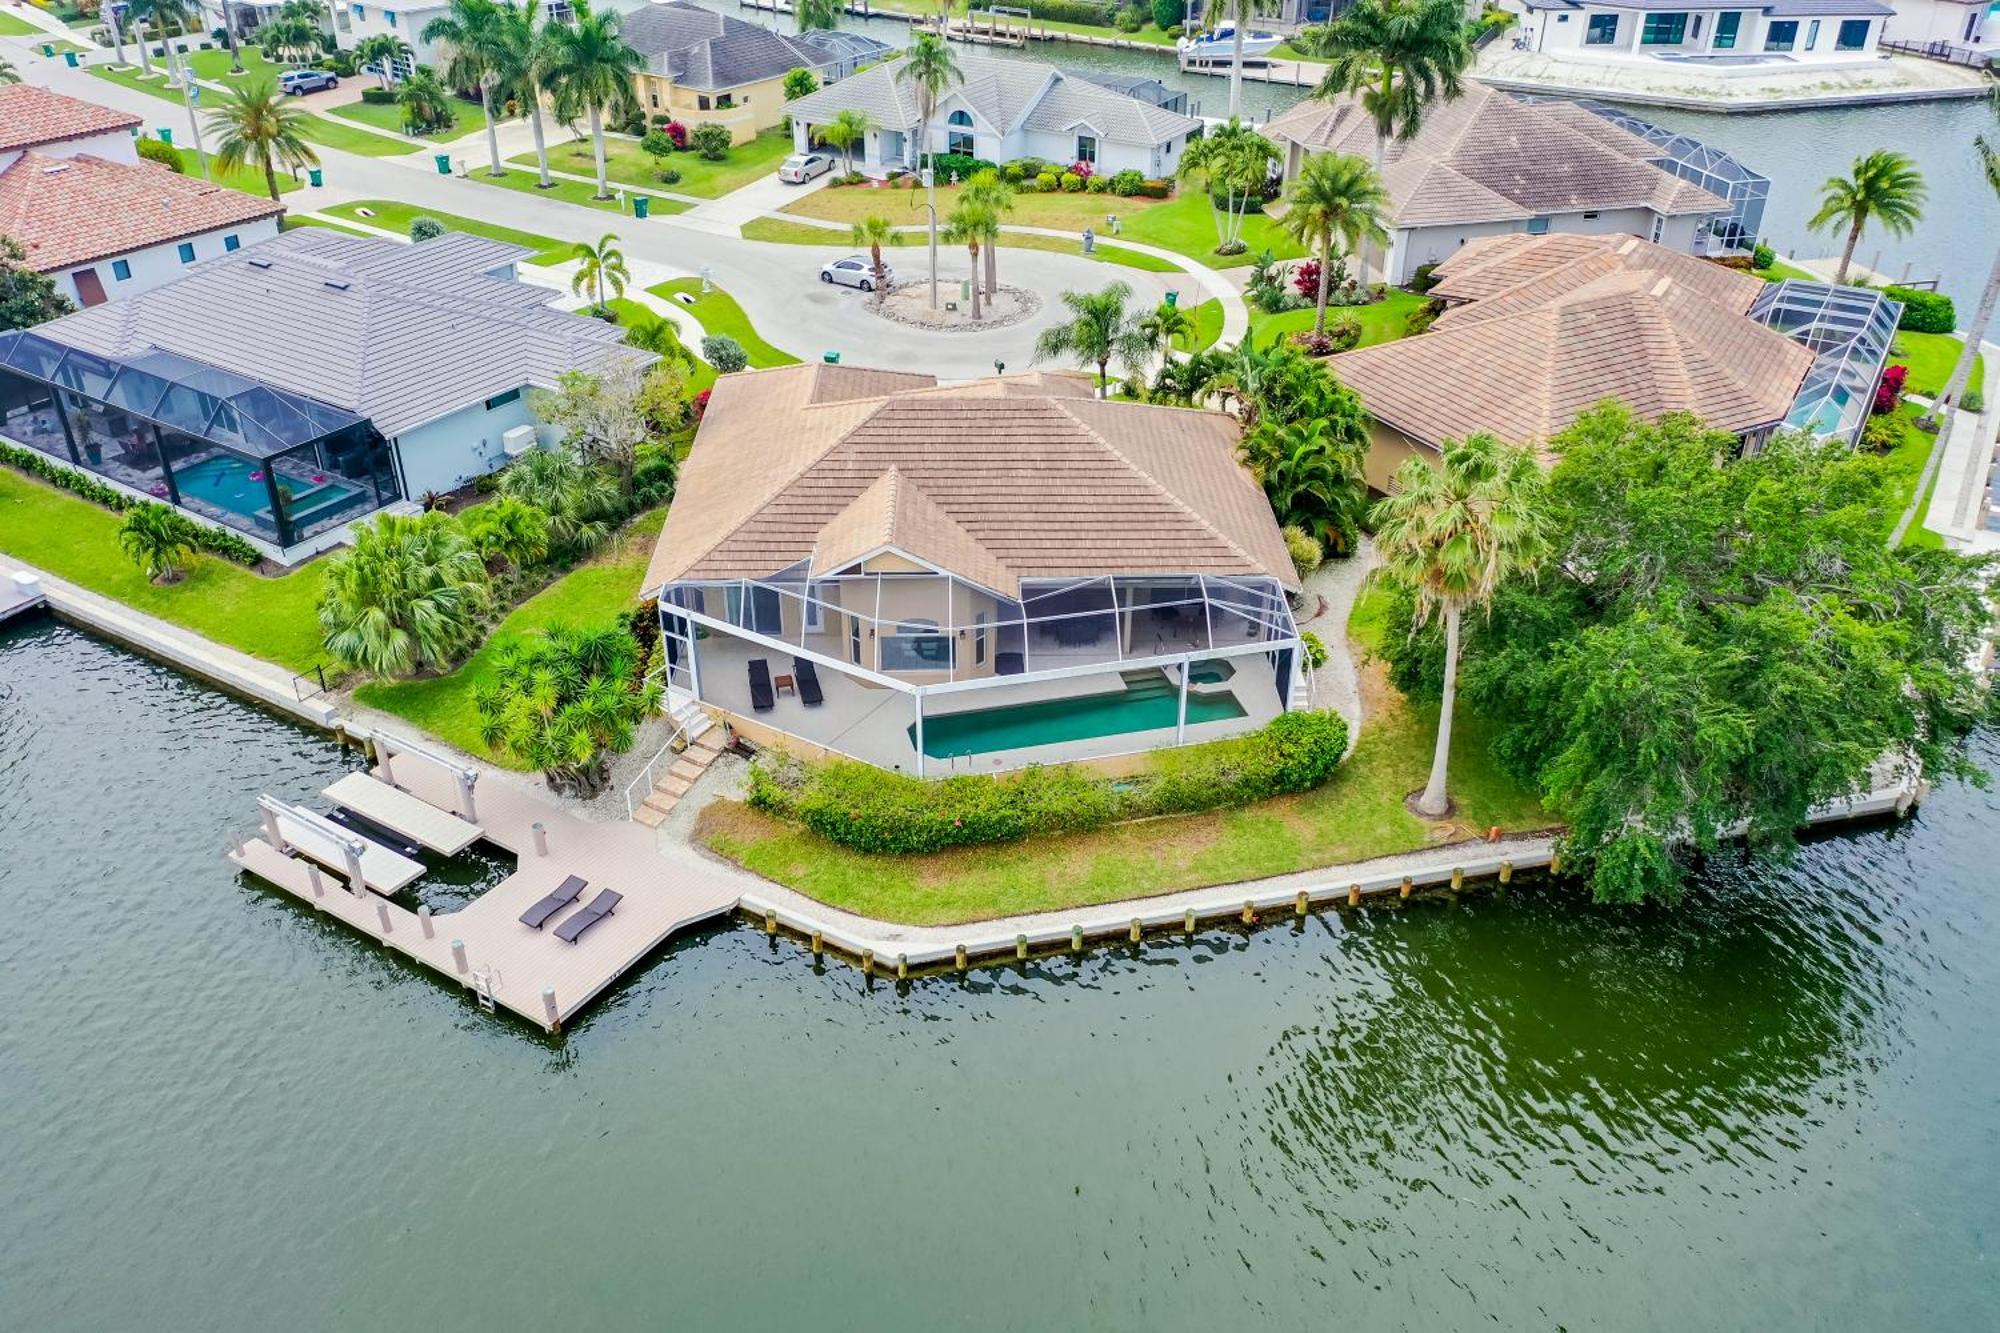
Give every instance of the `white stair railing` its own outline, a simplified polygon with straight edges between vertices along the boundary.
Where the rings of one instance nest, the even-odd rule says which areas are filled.
[[[640,773],[624,790],[624,797],[629,819],[636,817],[636,809],[654,790],[656,769],[663,759],[677,753],[674,749],[675,742],[684,739],[686,732],[686,723],[677,719],[667,741],[645,766]],[[644,791],[635,799],[635,792],[640,792]]]

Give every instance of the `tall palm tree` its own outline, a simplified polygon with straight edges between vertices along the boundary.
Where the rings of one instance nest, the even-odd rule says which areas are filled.
[[[150,21],[150,9],[149,0],[130,0],[125,19],[131,24],[144,76],[150,77],[153,71],[150,61],[150,44],[147,34]]]
[[[962,186],[960,197],[962,201],[977,203],[989,211],[994,218],[996,243],[999,224],[1013,210],[1016,192],[1005,182],[996,169],[984,168],[972,175]],[[989,295],[997,291],[997,243],[986,246],[986,284]]]
[[[1396,472],[1391,494],[1374,505],[1375,539],[1384,572],[1409,587],[1415,598],[1415,626],[1442,615],[1446,651],[1439,723],[1431,772],[1415,809],[1426,816],[1442,816],[1450,810],[1447,782],[1462,616],[1468,608],[1488,608],[1503,581],[1520,572],[1532,572],[1550,548],[1542,500],[1544,477],[1531,451],[1502,443],[1489,435],[1475,434],[1462,441],[1445,441],[1436,466],[1420,458],[1407,459]]]
[[[867,247],[871,256],[871,266],[875,287],[875,299],[878,303],[885,299],[888,292],[887,272],[882,253],[883,246],[900,244],[901,235],[890,220],[876,215],[870,215],[853,225],[852,244]]]
[[[548,25],[549,54],[543,77],[555,98],[557,115],[567,123],[587,114],[594,145],[598,200],[611,198],[607,178],[603,117],[606,110],[633,103],[632,78],[644,65],[644,59],[621,35],[622,18],[616,11],[594,12],[586,0],[576,0],[570,25]]]
[[[1293,238],[1316,251],[1319,267],[1314,335],[1324,335],[1334,243],[1338,241],[1346,253],[1356,252],[1365,241],[1385,246],[1389,239],[1383,221],[1391,203],[1377,171],[1364,159],[1353,154],[1319,153],[1306,157],[1288,189],[1282,225]]]
[[[966,245],[969,254],[972,274],[970,284],[973,320],[977,322],[983,318],[983,311],[980,275],[980,255],[982,244],[990,248],[997,246],[999,231],[998,221],[992,210],[979,202],[962,197],[949,218],[945,235],[948,241]]]
[[[795,0],[794,6],[797,31],[804,32],[817,29],[830,30],[837,28],[843,6],[843,0]]]
[[[1814,230],[1835,230],[1846,227],[1846,238],[1834,281],[1845,284],[1855,248],[1868,223],[1879,222],[1892,236],[1907,236],[1921,219],[1926,190],[1921,175],[1910,158],[1893,150],[1878,149],[1854,160],[1850,177],[1830,177],[1821,187],[1820,206],[1807,224]]]
[[[1074,318],[1043,330],[1036,341],[1035,360],[1068,358],[1079,364],[1097,366],[1099,396],[1104,396],[1108,388],[1108,366],[1115,358],[1135,373],[1143,367],[1153,348],[1129,306],[1133,290],[1124,281],[1114,281],[1098,292],[1063,291],[1061,299]]]
[[[1240,116],[1243,80],[1244,43],[1246,32],[1263,8],[1262,0],[1219,0],[1215,7],[1216,16],[1231,21],[1234,29],[1228,91],[1228,115],[1232,120]]]
[[[845,161],[847,175],[854,174],[854,146],[865,143],[866,135],[874,126],[873,120],[866,112],[853,108],[840,110],[832,121],[814,128],[813,137],[816,142],[842,153]]]
[[[1261,197],[1261,189],[1281,155],[1271,141],[1234,118],[1223,126],[1215,127],[1187,146],[1177,171],[1178,176],[1199,179],[1208,198],[1218,238],[1217,253],[1239,253],[1250,198]],[[1219,212],[1215,201],[1218,194],[1224,199]]]
[[[505,0],[500,6],[500,37],[493,51],[499,86],[508,96],[517,97],[525,106],[531,126],[538,166],[538,188],[552,189],[542,109],[542,92],[551,56],[551,32],[554,25],[543,21],[539,0]]]
[[[239,76],[246,72],[241,60],[240,45],[230,6],[230,0],[219,0],[221,23],[226,47],[230,55],[231,63],[230,73]]]
[[[186,84],[186,72],[179,52],[173,41],[173,36],[186,33],[193,23],[195,10],[190,0],[143,0],[145,12],[152,22],[159,28],[171,70],[170,81],[177,86]]]
[[[395,33],[375,33],[360,39],[353,49],[353,55],[358,65],[375,65],[379,84],[385,90],[390,87],[395,77],[395,69],[398,61],[408,62],[412,53],[408,43]]]
[[[274,78],[267,74],[247,76],[243,82],[224,90],[220,105],[208,113],[208,126],[219,134],[214,161],[225,172],[248,166],[263,171],[271,200],[280,200],[277,173],[279,166],[293,172],[320,163],[317,154],[301,133],[308,114],[287,103],[277,90]]]
[[[580,262],[572,280],[572,293],[579,293],[588,285],[595,293],[595,309],[600,312],[608,309],[606,290],[608,285],[614,298],[621,298],[631,277],[616,234],[606,233],[598,243],[576,242],[572,255]]]
[[[963,81],[963,74],[948,44],[936,34],[926,33],[918,36],[895,67],[895,79],[911,85],[918,112],[918,148],[920,165],[935,159],[930,144],[930,128],[940,101],[947,90]],[[935,310],[937,301],[938,223],[935,202],[935,179],[933,173],[928,191],[928,236],[930,307]]]
[[[302,15],[281,12],[280,16],[262,26],[259,31],[260,40],[265,49],[287,64],[302,65],[316,58],[323,48],[323,33],[316,22]]]
[[[1189,313],[1177,304],[1169,304],[1163,301],[1156,309],[1142,318],[1139,327],[1151,345],[1159,349],[1165,362],[1172,363],[1175,342],[1183,338],[1191,338],[1196,331],[1196,323]]]
[[[436,45],[440,59],[440,77],[453,88],[478,87],[491,157],[489,175],[498,178],[505,174],[499,155],[493,93],[500,76],[499,66],[505,58],[507,39],[505,21],[496,0],[449,0],[447,11],[429,21],[421,31],[421,39]]]

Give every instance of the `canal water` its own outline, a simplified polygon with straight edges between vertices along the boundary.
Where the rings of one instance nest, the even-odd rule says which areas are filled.
[[[223,867],[226,835],[251,827],[258,792],[305,800],[352,763],[324,739],[46,620],[0,632],[0,1163],[0,1328],[547,1330],[584,1327],[1125,1329],[1985,1327],[2000,1299],[1995,1268],[2000,920],[1991,891],[2000,851],[2000,797],[1952,785],[1906,825],[1821,838],[1785,871],[1718,866],[1673,910],[1608,910],[1547,886],[1157,943],[895,986],[732,926],[673,944],[558,1040],[481,1012],[460,992]]]

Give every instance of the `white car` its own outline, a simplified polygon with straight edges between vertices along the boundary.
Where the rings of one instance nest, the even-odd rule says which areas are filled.
[[[866,255],[853,255],[827,264],[820,271],[820,280],[824,283],[835,283],[857,288],[865,292],[873,292],[877,286],[872,260]],[[894,270],[885,264],[883,270],[884,284],[890,288],[894,286]]]
[[[833,170],[835,166],[835,160],[826,154],[816,153],[793,154],[785,159],[778,170],[779,179],[786,183],[802,183]]]

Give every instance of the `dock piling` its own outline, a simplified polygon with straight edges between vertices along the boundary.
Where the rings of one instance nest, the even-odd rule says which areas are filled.
[[[823,954],[824,946],[823,931],[815,929],[812,933],[810,942],[811,952],[817,958]]]
[[[546,857],[548,853],[548,846],[545,826],[539,820],[532,823],[531,828],[536,855],[540,857]]]
[[[1411,876],[1402,877],[1399,889],[1399,898],[1406,900],[1411,896],[1413,889],[1413,882]]]
[[[434,938],[433,912],[427,903],[419,906],[417,914],[423,936],[427,939]]]
[[[559,1011],[553,987],[544,987],[542,991],[542,999],[549,1030],[553,1032],[558,1029],[559,1019]]]
[[[1253,902],[1246,899],[1242,911],[1242,922],[1247,925],[1255,925],[1257,921],[1257,912]]]
[[[1357,883],[1351,883],[1348,890],[1347,903],[1350,908],[1355,908],[1360,905],[1361,897],[1361,886]]]
[[[1454,867],[1451,876],[1451,889],[1455,892],[1462,890],[1464,884],[1465,874],[1463,867]]]
[[[1016,959],[1024,961],[1028,958],[1029,950],[1028,940],[1026,934],[1017,934],[1016,943]]]
[[[1143,929],[1140,918],[1134,917],[1130,923],[1130,941],[1138,944],[1142,938]]]
[[[872,977],[874,970],[874,950],[865,948],[862,952],[862,970],[865,976]]]
[[[377,915],[382,933],[385,937],[391,933],[392,925],[386,901],[378,898],[376,902]]]
[[[764,917],[764,927],[766,935],[776,935],[778,928],[778,924],[775,911],[767,908]]]
[[[1072,927],[1071,948],[1073,953],[1081,953],[1083,948],[1084,934],[1081,925]]]
[[[907,980],[908,974],[907,953],[899,953],[897,957],[897,980]]]
[[[278,824],[275,813],[271,808],[260,804],[261,814],[266,841],[281,854],[287,853],[289,849]]]
[[[956,970],[962,973],[967,970],[968,962],[968,952],[965,944],[958,944],[955,950],[955,964]]]
[[[462,939],[452,939],[450,947],[455,968],[458,973],[463,974],[468,971],[468,966],[465,946]]]
[[[318,867],[315,863],[307,862],[306,868],[309,885],[316,907],[324,895],[324,884]]]
[[[1197,932],[1197,914],[1193,908],[1188,908],[1185,913],[1184,925],[1186,933],[1191,936]]]

